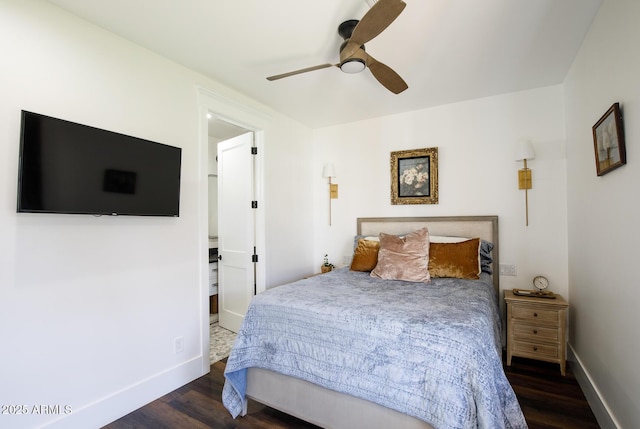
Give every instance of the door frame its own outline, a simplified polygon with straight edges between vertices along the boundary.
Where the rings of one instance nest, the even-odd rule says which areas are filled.
[[[266,245],[265,240],[266,234],[264,186],[265,179],[264,158],[264,151],[270,120],[270,116],[253,108],[246,106],[222,96],[205,87],[197,86],[198,106],[199,143],[198,154],[199,165],[198,196],[198,246],[201,250],[199,259],[200,275],[201,350],[202,374],[210,372],[209,351],[210,344],[209,313],[208,224],[208,119],[207,115],[212,114],[217,118],[246,129],[254,133],[255,145],[258,151],[255,161],[255,198],[259,202],[256,211],[255,240],[256,252],[259,258],[256,264],[256,294],[264,291],[266,287]]]

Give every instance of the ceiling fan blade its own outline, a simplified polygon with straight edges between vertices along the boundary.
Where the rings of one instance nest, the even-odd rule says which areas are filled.
[[[343,50],[343,55],[348,58],[356,52],[358,48],[374,38],[390,25],[400,14],[406,6],[405,2],[401,0],[379,0],[363,17],[354,29],[348,43]]]
[[[324,64],[302,69],[281,74],[268,77],[267,76],[267,80],[272,81],[284,78],[291,76],[308,72],[326,68],[336,66],[340,66],[337,64]]]
[[[367,59],[367,64],[372,74],[384,87],[395,94],[399,94],[408,88],[407,83],[392,69],[388,66],[376,60],[368,54]]]

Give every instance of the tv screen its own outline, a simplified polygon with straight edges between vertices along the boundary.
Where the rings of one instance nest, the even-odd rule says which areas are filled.
[[[181,149],[175,147],[59,119],[22,110],[17,212],[89,214],[105,215],[179,216]]]

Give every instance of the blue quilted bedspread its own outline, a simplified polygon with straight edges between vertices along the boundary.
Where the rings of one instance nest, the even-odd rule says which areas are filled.
[[[428,284],[376,279],[364,273],[340,269],[332,272],[271,289],[254,297],[226,365],[223,403],[234,417],[246,412],[246,370],[250,367],[259,367],[306,380],[329,389],[371,401],[426,421],[438,429],[469,428],[527,428],[526,423],[514,393],[502,369],[500,334],[500,321],[494,289],[486,274],[478,281],[446,279],[434,279]]]

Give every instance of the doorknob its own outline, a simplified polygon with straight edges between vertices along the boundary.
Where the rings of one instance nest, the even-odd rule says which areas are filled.
[[[218,255],[218,260],[222,260],[222,255]]]

